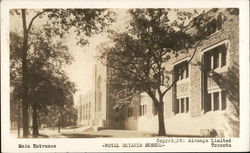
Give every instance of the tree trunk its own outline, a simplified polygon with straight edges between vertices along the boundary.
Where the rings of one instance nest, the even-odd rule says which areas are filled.
[[[61,127],[64,128],[64,117],[65,116],[61,115]]]
[[[18,101],[18,138],[20,138],[20,133],[21,119],[21,103],[22,102]]]
[[[38,126],[38,121],[37,112],[37,108],[36,104],[33,104],[33,137],[36,138],[37,138],[39,133]]]
[[[22,96],[23,114],[23,137],[26,138],[28,137],[29,131],[29,121],[28,116],[29,118],[28,111],[28,95],[27,72],[27,58],[28,40],[28,33],[26,25],[26,18],[25,9],[21,9],[22,13],[23,31],[23,38],[22,55]]]
[[[160,100],[160,102],[158,106],[158,116],[159,128],[158,135],[161,136],[166,136],[165,126],[164,117],[164,104],[162,100]]]
[[[59,113],[58,120],[58,133],[60,133],[61,120],[60,114]]]

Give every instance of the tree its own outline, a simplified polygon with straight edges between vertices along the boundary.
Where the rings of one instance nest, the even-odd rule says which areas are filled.
[[[56,106],[62,107],[68,103],[72,103],[70,98],[74,93],[76,89],[74,83],[70,82],[68,77],[67,77],[62,69],[65,64],[71,64],[72,58],[68,50],[67,46],[63,45],[63,41],[56,41],[53,43],[49,37],[44,37],[42,33],[38,32],[34,37],[35,43],[30,48],[32,55],[29,56],[29,77],[30,93],[30,98],[32,102],[33,118],[33,135],[35,138],[39,134],[38,130],[37,111],[44,107],[55,105]],[[34,52],[31,51],[34,50]]]
[[[30,47],[30,51],[27,57],[28,81],[28,98],[30,101],[29,106],[30,104],[32,108],[33,130],[33,137],[37,137],[39,133],[38,128],[38,122],[39,114],[48,110],[48,106],[57,106],[62,107],[66,106],[70,108],[73,106],[73,102],[72,97],[76,89],[74,83],[70,82],[68,78],[62,68],[66,64],[71,64],[72,58],[68,50],[67,46],[63,45],[63,42],[54,40],[53,42],[50,37],[46,37],[46,34],[40,31],[36,31],[31,40],[29,47]],[[17,54],[19,49],[18,44],[18,40],[21,40],[21,37],[14,33],[11,33],[10,37],[11,37],[10,49],[11,57],[11,85],[12,89],[11,96],[11,104],[15,102],[20,102],[21,98],[20,96],[21,74],[21,65],[20,63],[21,59],[20,54]]]
[[[10,94],[10,112],[18,112],[17,117],[12,114],[11,115],[11,120],[18,121],[17,127],[18,129],[18,137],[20,136],[21,118],[21,92],[20,94],[21,86],[21,75],[20,77],[21,69],[21,56],[20,54],[22,37],[17,34],[12,32],[10,34],[10,81],[10,89],[11,87]]]
[[[103,30],[108,25],[113,21],[112,14],[111,12],[105,9],[53,9],[33,10],[29,10],[23,9],[19,10],[15,9],[16,10],[11,10],[11,14],[21,15],[22,21],[23,33],[22,38],[21,51],[20,49],[21,55],[22,76],[21,80],[22,96],[23,132],[23,137],[28,137],[28,109],[29,105],[28,100],[29,102],[28,95],[29,90],[28,83],[28,62],[29,62],[27,58],[29,51],[30,40],[31,30],[33,26],[35,20],[40,18],[44,18],[47,20],[43,30],[45,31],[47,36],[52,38],[56,35],[62,38],[65,34],[71,30],[77,33],[78,37],[78,44],[83,45],[87,45],[87,39],[84,37],[89,37],[93,34],[96,34]],[[27,16],[31,17],[30,23],[27,23]]]
[[[112,44],[102,44],[99,49],[101,53],[99,59],[107,66],[111,69],[110,82],[116,86],[114,90],[114,97],[119,105],[130,103],[134,96],[142,92],[147,93],[151,98],[158,112],[159,130],[159,135],[162,136],[166,135],[164,119],[164,96],[173,86],[178,81],[175,79],[171,81],[170,76],[172,72],[164,69],[165,63],[174,56],[193,49],[192,55],[187,64],[191,61],[198,47],[207,36],[207,24],[213,17],[203,12],[198,17],[196,16],[197,12],[192,13],[184,11],[165,9],[133,9],[128,11],[131,15],[130,28],[127,32],[120,33],[113,31],[110,32],[110,37],[112,41]],[[171,12],[176,12],[176,20],[171,21],[168,14]]]

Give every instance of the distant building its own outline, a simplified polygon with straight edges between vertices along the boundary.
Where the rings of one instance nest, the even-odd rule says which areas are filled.
[[[174,87],[164,96],[164,112],[166,132],[170,135],[199,135],[210,136],[214,134],[223,137],[239,137],[239,121],[237,117],[233,117],[235,113],[234,108],[239,106],[239,22],[238,9],[220,9],[214,12],[212,10],[208,12],[215,16],[216,20],[211,21],[209,29],[207,29],[208,39],[204,40],[195,53],[191,63],[187,63],[193,54],[194,50],[184,53],[172,58],[166,63],[165,70],[172,71],[171,80],[178,80]],[[124,107],[116,112],[113,108],[115,104],[113,99],[109,96],[112,91],[112,85],[106,81],[109,75],[107,68],[97,64],[95,71],[95,94],[92,107],[93,113],[93,125],[116,128],[130,129],[157,133],[158,129],[158,121],[157,112],[152,101],[148,95],[143,93],[137,97],[137,102]],[[179,78],[175,77],[182,72]]]
[[[94,99],[94,93],[90,91],[90,92],[83,94],[79,94],[78,99],[78,107],[77,105],[78,113],[78,122],[77,120],[78,125],[93,125],[93,114],[94,116],[93,112],[92,107]]]
[[[122,128],[124,123],[123,123],[121,111],[118,109],[113,109],[115,105],[115,104],[112,98],[108,93],[110,93],[111,87],[107,80],[107,67],[103,66],[101,63],[97,62],[94,66],[93,82],[93,90],[88,92],[84,94],[81,94],[77,97],[78,105],[76,106],[78,111],[78,125],[84,125],[100,127],[109,128]]]

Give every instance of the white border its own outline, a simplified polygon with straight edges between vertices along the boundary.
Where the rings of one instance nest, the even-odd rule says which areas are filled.
[[[173,0],[169,1],[155,0],[133,0],[109,0],[103,1],[99,0],[73,1],[67,0],[61,1],[57,0],[53,1],[13,1],[15,0],[8,1],[6,0],[1,2],[1,124],[1,148],[3,152],[62,152],[77,152],[81,151],[96,152],[122,152],[140,151],[147,152],[155,152],[162,151],[160,152],[173,151],[249,151],[249,43],[249,2],[246,0],[232,0],[228,1],[222,0],[192,0]],[[162,7],[171,8],[209,8],[218,7],[222,8],[231,7],[240,7],[240,65],[240,124],[240,138],[233,138],[232,141],[233,146],[230,148],[211,148],[210,144],[195,143],[191,145],[187,143],[175,144],[176,143],[166,144],[167,147],[159,148],[152,147],[150,148],[105,148],[101,146],[105,143],[143,143],[156,142],[156,138],[135,138],[137,139],[129,138],[98,138],[90,139],[92,138],[60,139],[15,139],[10,137],[9,125],[9,57],[9,46],[8,42],[9,38],[9,20],[8,9],[13,8],[100,8],[98,7],[107,8],[164,8]],[[17,143],[28,144],[36,143],[45,144],[57,144],[57,149],[17,149]]]

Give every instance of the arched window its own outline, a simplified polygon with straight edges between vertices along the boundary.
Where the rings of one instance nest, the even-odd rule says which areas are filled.
[[[102,80],[101,76],[98,76],[97,83],[96,96],[97,104],[97,108],[96,106],[98,112],[99,111],[101,110],[102,94],[101,88]]]

